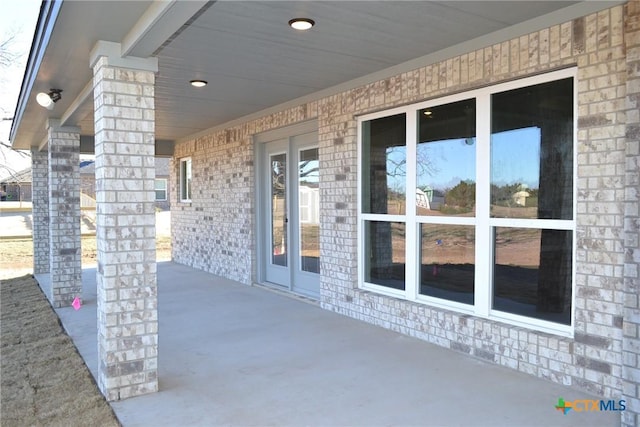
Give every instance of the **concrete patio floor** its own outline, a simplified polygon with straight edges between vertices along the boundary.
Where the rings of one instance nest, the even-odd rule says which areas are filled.
[[[111,403],[123,426],[299,425],[348,426],[407,425],[434,426],[610,426],[620,425],[620,414],[611,412],[570,412],[565,415],[553,408],[559,397],[569,400],[599,398],[542,380],[320,309],[317,305],[258,287],[249,287],[174,263],[158,263],[159,303],[159,392]],[[95,269],[84,269],[84,306],[77,312],[70,308],[56,310],[66,329],[95,377],[97,368],[97,345]],[[36,276],[43,286],[48,280],[48,276]]]

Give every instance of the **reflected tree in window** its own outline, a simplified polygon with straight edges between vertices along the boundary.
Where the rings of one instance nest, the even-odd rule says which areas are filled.
[[[270,157],[271,181],[271,228],[272,262],[274,265],[287,266],[287,238],[287,221],[286,188],[287,182],[286,169],[287,165],[286,158],[286,154],[277,154]]]
[[[363,161],[363,212],[375,214],[403,215],[405,212],[406,196],[406,116],[402,114],[363,122],[363,137],[362,151]],[[368,250],[365,265],[367,280],[379,284],[396,288],[404,287],[404,256],[401,260],[397,255],[404,252],[404,225],[383,221],[368,222],[366,243]]]
[[[298,201],[299,223],[299,245],[300,269],[307,272],[320,273],[319,226],[319,153],[317,148],[300,150],[298,162]]]
[[[363,182],[363,212],[377,214],[402,214],[406,197],[406,125],[405,114],[380,118],[363,123],[363,174],[366,178]]]
[[[475,98],[427,108],[418,111],[418,141],[416,149],[417,191],[418,198],[416,209],[416,214],[429,216],[448,215],[473,216],[475,208],[475,168],[476,156],[475,149],[476,115]]]

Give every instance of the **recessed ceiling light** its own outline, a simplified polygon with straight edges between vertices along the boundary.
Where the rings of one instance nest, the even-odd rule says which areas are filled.
[[[310,29],[311,28],[315,25],[315,23],[312,19],[304,18],[296,18],[289,21],[288,25],[294,29],[301,31],[305,31]]]
[[[193,86],[199,88],[206,86],[208,83],[207,81],[201,80],[191,80],[190,83]]]
[[[433,113],[429,110],[425,110],[423,114],[427,116],[431,116],[432,114]]]

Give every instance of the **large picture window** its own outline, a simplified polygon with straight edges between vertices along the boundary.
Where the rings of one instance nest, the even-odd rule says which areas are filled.
[[[359,119],[360,167],[359,239],[360,243],[360,284],[365,289],[568,336],[572,332],[575,214],[575,69],[551,73],[366,116]]]

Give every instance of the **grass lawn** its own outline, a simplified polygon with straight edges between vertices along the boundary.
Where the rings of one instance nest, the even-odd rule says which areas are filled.
[[[33,244],[31,236],[23,238],[5,238],[0,241],[0,278],[9,278],[18,276],[33,272]],[[81,240],[82,252],[82,262],[83,266],[93,266],[97,263],[96,246],[96,236],[82,236]],[[160,261],[171,260],[171,237],[167,236],[158,236],[156,240],[156,259]]]
[[[70,338],[64,331],[57,316],[32,276],[28,275],[0,281],[0,350],[1,354],[0,423],[3,427],[16,426],[116,426],[120,425],[111,408],[99,391],[89,371]]]

